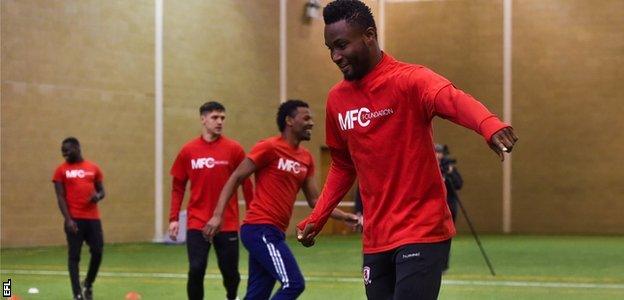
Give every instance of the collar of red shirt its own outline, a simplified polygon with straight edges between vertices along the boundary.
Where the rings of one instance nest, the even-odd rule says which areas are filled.
[[[354,85],[360,88],[368,85],[373,82],[377,78],[387,69],[387,67],[397,61],[394,58],[388,54],[382,51],[382,57],[378,64],[367,74],[363,78],[359,80],[351,81],[344,81],[348,84]]]

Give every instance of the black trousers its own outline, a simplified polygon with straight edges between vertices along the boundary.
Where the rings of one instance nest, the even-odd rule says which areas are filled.
[[[89,247],[91,257],[88,272],[85,281],[85,286],[91,286],[96,278],[99,267],[101,263],[104,245],[102,228],[100,220],[80,219],[73,219],[77,223],[78,233],[71,233],[65,229],[68,246],[68,266],[72,290],[75,297],[81,293],[79,273],[79,265],[82,246],[85,241]]]
[[[428,243],[408,244],[386,252],[364,255],[363,264],[363,273],[367,298],[371,300],[399,300],[408,299],[413,300],[428,299],[437,299],[440,287],[443,266],[450,247],[450,240],[437,243]]]
[[[238,232],[219,232],[213,239],[219,268],[223,278],[223,284],[226,290],[226,295],[227,299],[235,299],[237,295],[238,286],[240,282],[240,276],[238,268],[239,256]],[[203,299],[204,295],[204,288],[203,283],[208,260],[208,256],[211,245],[203,236],[200,230],[189,229],[187,232],[187,250],[189,262],[189,269],[187,287],[187,294],[189,299],[195,300]]]

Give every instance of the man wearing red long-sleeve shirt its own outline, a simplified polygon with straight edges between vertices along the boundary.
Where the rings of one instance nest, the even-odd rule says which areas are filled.
[[[253,203],[248,208],[241,230],[241,241],[249,253],[247,294],[245,300],[262,300],[270,298],[274,300],[295,299],[304,291],[305,283],[301,271],[292,253],[285,240],[285,233],[292,215],[294,204],[298,191],[302,190],[310,207],[314,207],[318,194],[314,176],[314,161],[309,151],[299,144],[310,139],[314,123],[308,104],[300,100],[288,100],[280,105],[276,119],[280,134],[258,142],[228,180],[219,197],[219,201],[212,217],[203,230],[205,236],[212,237],[221,230],[223,220],[222,215],[227,199],[231,196],[240,183],[254,173],[256,186]],[[352,225],[357,223],[357,216],[336,209],[332,212],[333,217]],[[281,288],[271,297],[276,281],[281,282]]]
[[[298,224],[298,238],[306,247],[314,244],[314,237],[322,228],[330,213],[348,191],[357,175],[364,210],[363,273],[368,299],[436,299],[439,291],[444,258],[449,250],[449,241],[456,234],[450,211],[446,203],[445,190],[435,156],[432,135],[432,119],[437,115],[475,131],[483,136],[493,150],[503,159],[503,152],[510,152],[517,139],[510,126],[502,122],[471,96],[457,89],[445,78],[422,66],[399,62],[379,49],[375,24],[369,8],[358,0],[339,0],[331,3],[324,9],[325,42],[331,53],[331,57],[343,73],[345,79],[330,89],[326,110],[326,142],[331,151],[332,162],[326,183],[316,206],[310,216]]]
[[[188,299],[203,299],[204,294],[203,283],[210,246],[214,243],[219,268],[221,272],[228,299],[236,299],[240,276],[238,269],[239,254],[238,237],[239,222],[238,213],[238,201],[235,193],[228,201],[224,214],[223,230],[211,240],[205,239],[202,235],[201,230],[212,215],[217,203],[218,197],[225,183],[231,174],[245,157],[244,149],[236,142],[222,135],[225,116],[225,109],[223,105],[217,102],[207,102],[200,107],[200,117],[202,125],[202,135],[188,142],[180,151],[171,169],[171,173],[173,177],[172,198],[170,213],[169,236],[175,240],[179,230],[178,216],[184,196],[187,180],[191,182],[191,194],[187,209],[187,250],[189,262],[189,270],[187,286]],[[253,194],[251,181],[247,180],[243,185],[244,198],[247,204],[251,201]]]

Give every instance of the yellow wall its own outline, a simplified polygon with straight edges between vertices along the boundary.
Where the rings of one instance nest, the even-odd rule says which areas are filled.
[[[513,173],[513,227],[522,232],[551,233],[601,233],[624,234],[624,186],[623,182],[624,174],[624,143],[622,139],[624,128],[624,92],[620,85],[624,80],[624,2],[616,0],[606,1],[575,0],[546,1],[517,1],[514,6],[514,114],[514,124],[523,139],[514,158]]]
[[[63,221],[56,204],[51,177],[56,166],[62,162],[60,143],[67,136],[75,136],[81,140],[84,157],[98,163],[104,172],[107,197],[100,205],[106,242],[145,240],[149,239],[153,221],[153,84],[154,10],[152,1],[1,1],[2,45],[2,118],[1,209],[2,213],[1,246],[64,244]]]

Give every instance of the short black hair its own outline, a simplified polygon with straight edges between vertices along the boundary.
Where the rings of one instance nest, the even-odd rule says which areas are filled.
[[[356,0],[337,0],[328,4],[323,11],[323,16],[325,24],[326,25],[332,24],[339,21],[344,20],[350,25],[358,25],[363,31],[370,27],[374,28],[376,34],[376,25],[370,8],[360,1]]]
[[[69,143],[75,146],[81,147],[78,139],[74,137],[66,137],[62,142],[62,144]]]
[[[291,99],[281,104],[279,107],[276,119],[279,131],[281,132],[285,129],[286,125],[286,116],[295,117],[296,113],[298,107],[304,107],[309,108],[309,105],[305,102],[301,100]]]
[[[220,103],[215,101],[211,101],[204,103],[199,109],[200,115],[214,111],[219,111],[223,112],[225,111],[225,107]]]

